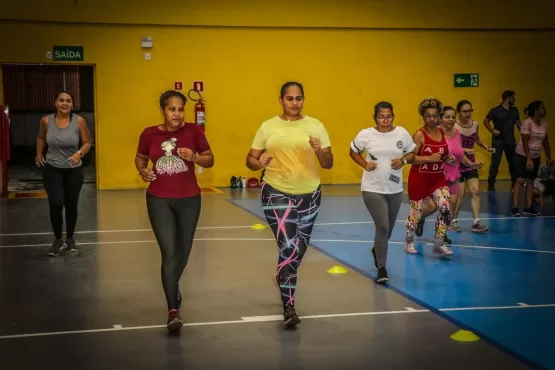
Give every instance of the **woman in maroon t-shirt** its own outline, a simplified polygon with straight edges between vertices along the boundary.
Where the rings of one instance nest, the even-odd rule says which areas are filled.
[[[160,107],[164,120],[163,124],[145,128],[140,137],[135,163],[137,170],[144,181],[149,183],[146,200],[149,218],[162,255],[162,282],[169,310],[167,328],[171,331],[179,330],[183,325],[178,312],[181,305],[181,295],[179,289],[179,280],[187,264],[201,210],[201,196],[195,173],[195,164],[207,169],[214,165],[214,158],[209,144],[202,130],[197,125],[184,123],[184,107],[187,101],[184,95],[175,91],[167,91],[160,97]],[[152,169],[147,168],[149,160],[153,163]]]

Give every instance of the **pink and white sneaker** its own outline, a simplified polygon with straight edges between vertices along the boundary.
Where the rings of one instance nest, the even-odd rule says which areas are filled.
[[[434,245],[433,249],[433,253],[443,256],[452,256],[453,254],[453,253],[448,247],[443,244],[439,244],[441,245]]]
[[[405,241],[404,248],[406,253],[409,254],[418,254],[418,252],[414,245],[414,242],[412,241]]]
[[[179,311],[175,309],[171,309],[168,314],[167,327],[168,331],[172,332],[177,331],[181,329],[183,325],[183,323],[180,317],[179,316]]]

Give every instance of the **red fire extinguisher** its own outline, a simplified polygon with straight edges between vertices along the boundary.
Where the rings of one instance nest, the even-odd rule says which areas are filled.
[[[205,101],[203,97],[201,96],[200,92],[192,88],[189,92],[189,99],[196,102],[195,107],[195,124],[199,126],[202,130],[204,133],[205,129],[206,116],[205,105]],[[192,98],[191,95],[192,92],[196,93],[199,97],[196,99]]]

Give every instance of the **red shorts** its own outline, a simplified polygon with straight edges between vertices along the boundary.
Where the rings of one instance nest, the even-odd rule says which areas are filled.
[[[445,177],[443,173],[425,173],[427,174],[416,173],[411,171],[409,174],[408,183],[408,192],[409,200],[414,201],[418,201],[422,200],[431,195],[439,188],[448,186]]]

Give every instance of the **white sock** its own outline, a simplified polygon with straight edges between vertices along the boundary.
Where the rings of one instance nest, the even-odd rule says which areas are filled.
[[[480,219],[476,218],[474,219],[473,220],[473,225],[474,225],[480,221],[478,220]]]

